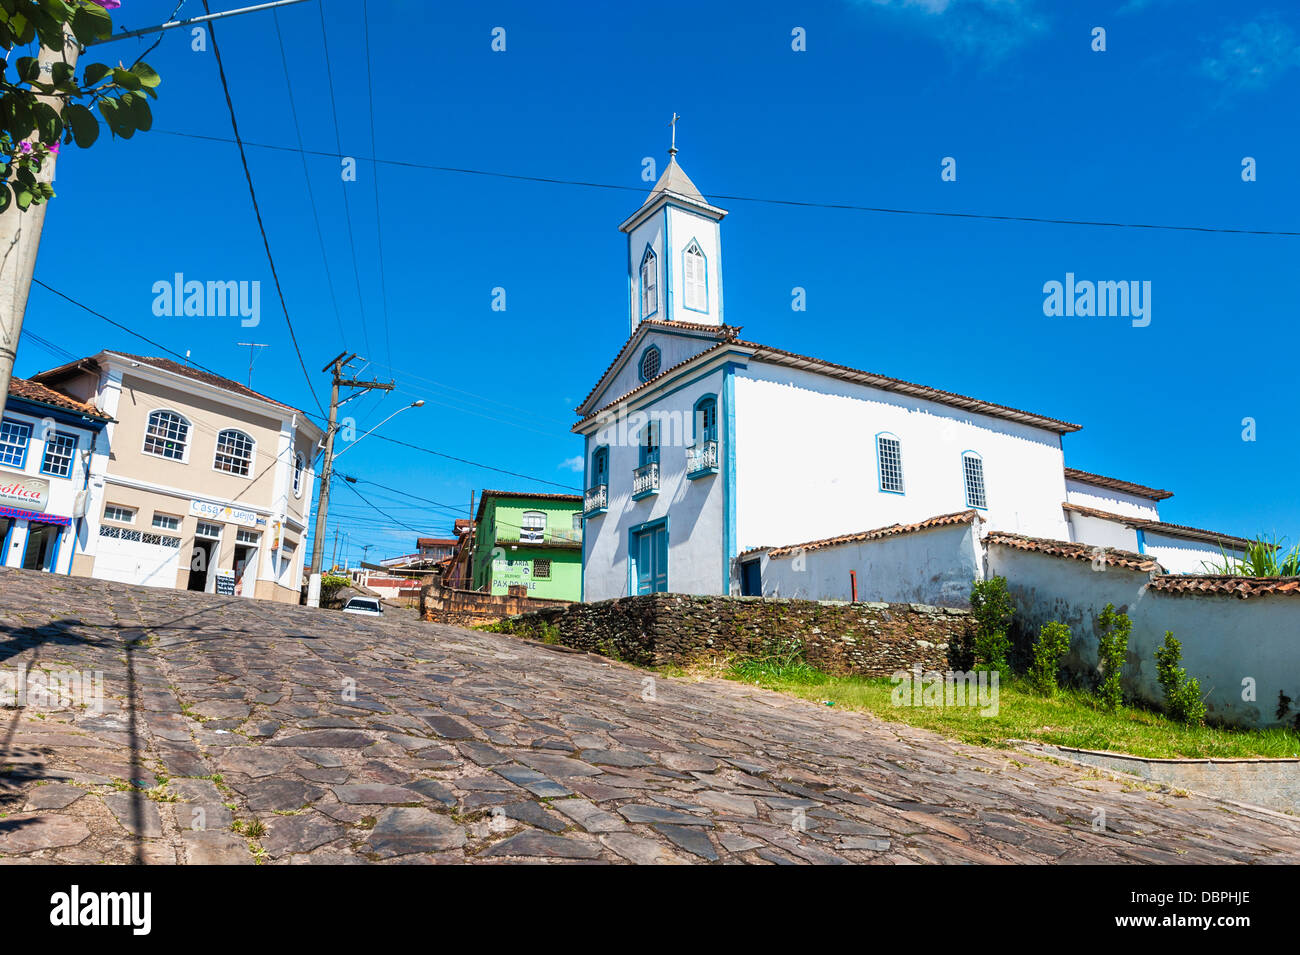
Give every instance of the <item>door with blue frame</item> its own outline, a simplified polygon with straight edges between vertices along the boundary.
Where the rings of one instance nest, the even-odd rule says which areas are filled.
[[[668,549],[668,530],[663,523],[632,534],[632,579],[636,594],[644,594],[668,591],[667,565]]]

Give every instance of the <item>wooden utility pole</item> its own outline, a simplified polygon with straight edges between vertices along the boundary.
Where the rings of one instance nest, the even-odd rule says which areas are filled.
[[[390,391],[396,386],[394,382],[383,383],[376,380],[363,381],[344,377],[345,370],[359,356],[343,352],[321,369],[332,373],[331,398],[320,480],[311,564],[314,580],[309,583],[309,605],[319,606],[319,587],[318,576],[322,571],[322,566],[334,456],[334,447],[338,421],[338,408],[348,400],[375,389]],[[340,403],[339,396],[340,387],[351,389],[352,393]]]

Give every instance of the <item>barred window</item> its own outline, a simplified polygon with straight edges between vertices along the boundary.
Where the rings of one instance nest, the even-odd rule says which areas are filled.
[[[28,443],[32,430],[31,425],[20,422],[6,420],[0,423],[0,464],[14,468],[20,469],[24,468]]]
[[[880,490],[889,492],[900,493],[905,492],[901,454],[901,444],[898,438],[891,435],[882,434],[877,436],[877,448]]]
[[[190,423],[178,414],[168,411],[155,411],[149,415],[143,448],[143,452],[175,460],[185,460]]]
[[[968,452],[963,455],[963,469],[965,484],[967,506],[984,510],[987,506],[982,458],[975,452]]]
[[[642,381],[648,381],[659,374],[662,362],[661,353],[657,346],[652,345],[644,351],[640,362],[639,371]]]
[[[252,438],[243,432],[232,428],[218,433],[214,465],[216,470],[241,476],[249,476],[253,455],[254,443]]]
[[[54,476],[66,477],[70,476],[72,469],[72,462],[77,442],[75,436],[62,432],[55,431],[50,434],[45,443],[45,449],[42,472]]]
[[[551,575],[551,559],[538,558],[534,560],[533,575],[534,579],[550,579]]]

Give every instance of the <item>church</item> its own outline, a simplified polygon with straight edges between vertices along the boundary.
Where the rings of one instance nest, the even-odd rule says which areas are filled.
[[[584,439],[583,600],[594,601],[652,592],[906,601],[955,606],[964,605],[973,579],[982,576],[982,538],[992,532],[1150,554],[1167,572],[1193,573],[1250,543],[1241,538],[1161,522],[1157,506],[1170,492],[1065,467],[1064,438],[1080,425],[852,367],[751,340],[725,315],[721,228],[727,211],[710,203],[677,162],[675,142],[667,167],[639,208],[618,227],[627,240],[629,337],[577,409],[573,431]]]

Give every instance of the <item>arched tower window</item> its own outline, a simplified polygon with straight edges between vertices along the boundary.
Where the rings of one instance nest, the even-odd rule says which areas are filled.
[[[692,240],[683,253],[683,261],[684,303],[686,308],[703,312],[708,311],[706,272],[706,263],[704,255],[697,241]]]
[[[657,257],[651,248],[647,247],[641,261],[640,272],[641,294],[641,316],[643,320],[657,312],[658,304],[657,273]]]

